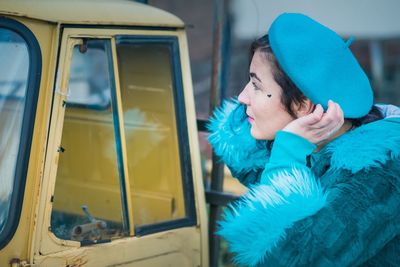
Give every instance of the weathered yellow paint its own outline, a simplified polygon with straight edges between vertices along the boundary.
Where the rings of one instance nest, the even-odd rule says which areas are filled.
[[[38,247],[35,247],[34,255],[41,254],[45,254],[57,252],[61,250],[67,250],[68,246],[75,247],[79,247],[80,243],[71,241],[61,240],[57,238],[49,231],[52,205],[50,201],[54,191],[59,155],[57,151],[60,144],[62,134],[63,120],[65,110],[62,106],[63,101],[65,100],[68,92],[68,88],[69,68],[72,56],[72,47],[83,42],[79,39],[72,39],[62,38],[58,73],[61,74],[55,84],[53,107],[50,128],[47,153],[44,171],[42,192],[40,194],[39,207],[39,211],[38,238],[42,239]]]
[[[194,103],[187,43],[182,21],[170,14],[132,1],[72,1],[52,0],[31,2],[26,0],[14,1],[9,0],[0,2],[0,14],[17,20],[26,25],[36,36],[42,52],[42,74],[33,136],[21,218],[16,232],[12,239],[0,252],[0,266],[8,266],[11,259],[16,258],[35,266],[117,266],[208,266],[208,254],[207,219],[200,162]],[[158,233],[141,237],[127,237],[114,240],[109,243],[81,247],[79,242],[58,239],[49,229],[52,206],[50,199],[53,194],[57,175],[58,161],[57,148],[60,144],[63,124],[65,119],[62,104],[67,90],[72,47],[85,37],[94,38],[105,38],[113,40],[114,35],[130,35],[177,36],[179,43],[180,55],[192,168],[197,218],[197,225]],[[133,234],[133,211],[134,202],[153,197],[158,200],[151,204],[158,207],[159,212],[166,212],[160,203],[164,203],[169,208],[175,196],[167,194],[151,195],[147,190],[132,192],[129,185],[127,191],[131,198],[129,202],[130,234]],[[64,24],[74,24],[113,25],[113,29],[95,28],[70,28]],[[147,29],[128,29],[124,26],[151,26]],[[73,194],[83,194],[85,189],[77,187]],[[57,59],[59,63],[57,71],[59,75],[55,75]],[[60,28],[63,27],[63,35],[60,41]],[[146,186],[151,187],[151,181],[146,181]],[[124,151],[124,157],[129,159],[129,155]],[[59,80],[54,82],[54,76],[58,76]],[[123,117],[120,110],[118,116]],[[171,28],[163,29],[164,25]],[[115,43],[113,49],[115,56]]]
[[[196,198],[196,202],[195,202],[199,228],[200,228],[201,248],[201,266],[208,266],[209,257],[208,240],[208,217],[205,205],[205,196],[200,161],[201,163],[196,119],[195,106],[192,84],[189,56],[189,52],[186,34],[183,30],[180,30],[178,35],[180,55],[181,60],[182,76],[186,109],[188,122],[187,126],[189,138],[190,154],[192,161],[192,170],[194,181],[194,189]]]
[[[11,17],[26,25],[35,35],[42,51],[42,73],[37,107],[35,124],[30,155],[36,159],[31,161],[30,160],[28,169],[22,210],[18,227],[12,239],[0,252],[0,266],[8,266],[9,262],[12,258],[29,259],[31,255],[32,242],[34,242],[34,231],[37,221],[37,207],[36,205],[41,183],[40,177],[42,176],[44,160],[49,119],[50,107],[56,58],[53,50],[57,43],[57,30],[54,26],[44,22],[21,18]]]
[[[183,22],[175,16],[162,10],[132,1],[126,0],[71,0],[67,1],[63,0],[38,0],[33,2],[30,0],[20,0],[16,1],[8,0],[6,1],[1,1],[0,8],[0,13],[5,14],[37,19],[54,23],[69,24],[86,24],[119,25],[162,27],[184,27]]]
[[[73,263],[84,262],[84,266],[141,266],[177,266],[181,267],[190,266],[209,266],[200,261],[201,252],[198,246],[200,240],[199,229],[193,228],[183,228],[141,237],[134,237],[115,240],[113,242],[78,248],[53,254],[50,256],[38,256],[34,259],[37,266],[65,266],[69,264],[73,266]]]

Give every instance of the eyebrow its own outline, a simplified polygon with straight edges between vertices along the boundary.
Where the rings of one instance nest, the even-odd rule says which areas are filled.
[[[249,74],[251,78],[255,78],[257,80],[261,83],[262,83],[261,79],[256,75],[257,74],[252,72]]]

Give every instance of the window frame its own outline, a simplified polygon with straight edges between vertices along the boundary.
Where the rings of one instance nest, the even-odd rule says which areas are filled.
[[[168,230],[196,225],[197,220],[196,215],[193,178],[188,134],[187,129],[187,122],[182,75],[181,63],[178,36],[147,35],[115,35],[116,47],[120,44],[166,44],[170,50],[170,57],[172,76],[175,118],[177,130],[181,173],[182,177],[183,196],[185,201],[185,211],[186,217],[174,220],[145,225],[135,226],[134,232],[136,236],[142,236]]]
[[[126,188],[126,172],[124,166],[123,167],[124,158],[121,140],[120,117],[118,110],[119,103],[118,101],[117,90],[118,90],[115,77],[115,66],[113,58],[113,52],[112,37],[87,37],[71,36],[67,38],[72,43],[71,47],[66,45],[70,58],[65,66],[69,69],[71,68],[73,59],[73,51],[76,46],[82,44],[79,42],[86,40],[86,41],[95,40],[104,42],[104,47],[105,57],[107,60],[110,85],[110,101],[106,108],[112,107],[113,128],[115,140],[114,141],[116,152],[116,159],[118,174],[119,192],[121,203],[121,210],[124,215],[121,222],[123,226],[123,235],[117,238],[121,239],[130,235],[129,205]],[[65,112],[66,108],[79,108],[83,109],[101,111],[105,109],[98,105],[72,104],[66,98],[62,100],[62,120],[59,124],[64,125],[65,121]],[[49,228],[56,238],[64,242],[77,243],[81,246],[86,246],[104,243],[111,242],[111,239],[87,240],[78,241],[67,239],[63,239],[55,234],[52,230],[52,225],[50,220]],[[60,80],[66,79],[68,84],[66,88],[69,92],[70,86],[71,74],[69,70],[67,77],[61,76]],[[64,132],[64,127],[61,128],[60,143]],[[63,97],[67,97],[69,93],[58,93]],[[50,219],[53,210],[53,206],[50,211]],[[57,162],[57,172],[59,167]],[[53,191],[52,198],[55,196]],[[57,175],[54,176],[57,180]]]
[[[45,172],[49,175],[43,183],[48,185],[47,197],[51,200],[42,205],[45,205],[44,223],[40,230],[40,234],[43,238],[40,247],[40,255],[48,255],[58,251],[68,250],[72,247],[78,247],[113,241],[117,242],[121,239],[82,243],[78,241],[64,240],[54,235],[51,230],[51,214],[52,208],[51,199],[53,198],[56,174],[59,165],[53,160],[57,158],[57,149],[61,139],[64,120],[64,109],[67,105],[66,100],[69,79],[68,68],[70,68],[73,47],[79,40],[88,39],[111,39],[115,85],[117,102],[121,99],[120,93],[119,70],[116,47],[116,41],[121,40],[139,42],[159,42],[169,44],[171,51],[170,55],[171,59],[172,82],[174,89],[173,94],[178,143],[179,147],[180,164],[183,194],[185,202],[185,217],[158,223],[135,227],[133,219],[133,208],[130,199],[129,174],[126,159],[126,151],[122,111],[122,104],[117,105],[118,113],[120,134],[116,138],[122,140],[116,140],[121,146],[122,157],[126,160],[119,161],[124,170],[124,191],[125,195],[123,201],[127,202],[128,212],[124,211],[128,217],[130,233],[129,238],[158,233],[182,228],[197,227],[197,211],[195,201],[192,161],[190,151],[190,141],[187,127],[186,102],[184,91],[184,79],[181,67],[182,61],[180,47],[182,40],[178,32],[164,31],[149,32],[123,29],[123,30],[93,27],[89,29],[63,28],[62,37],[60,41],[60,53],[56,73],[61,73],[53,89],[55,93],[52,106],[52,116],[51,120],[55,127],[50,130],[49,145],[52,149],[48,151],[45,167]]]
[[[16,164],[12,191],[10,201],[10,206],[8,216],[3,229],[0,233],[0,249],[6,246],[12,238],[16,230],[19,223],[23,202],[26,181],[32,142],[32,138],[35,121],[40,84],[41,80],[42,64],[42,56],[39,44],[35,36],[30,29],[20,22],[6,17],[0,17],[0,27],[17,33],[26,43],[28,49],[29,59],[29,66],[23,116],[21,129],[21,133]]]

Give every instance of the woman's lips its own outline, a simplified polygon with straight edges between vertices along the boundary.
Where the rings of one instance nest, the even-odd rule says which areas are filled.
[[[251,124],[254,120],[252,117],[248,116],[248,120]]]

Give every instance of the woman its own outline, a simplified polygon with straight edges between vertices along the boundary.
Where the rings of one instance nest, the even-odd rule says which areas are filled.
[[[248,193],[230,207],[220,225],[219,235],[226,239],[238,265],[260,266],[400,266],[400,111],[394,106],[373,105],[372,90],[368,79],[349,49],[352,40],[345,43],[336,33],[308,17],[301,14],[282,14],[272,24],[267,35],[253,43],[249,82],[236,100],[232,100],[216,111],[209,125],[210,133],[209,139],[215,151],[229,167],[233,175],[250,188]]]

